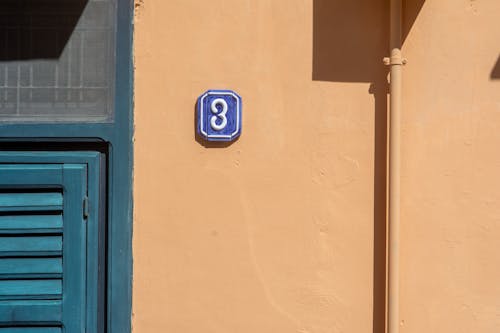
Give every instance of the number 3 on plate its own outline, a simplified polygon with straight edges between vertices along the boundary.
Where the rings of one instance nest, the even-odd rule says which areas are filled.
[[[197,132],[199,136],[209,141],[233,141],[241,134],[242,122],[242,101],[240,96],[232,90],[208,90],[198,98],[197,105]]]
[[[227,123],[227,119],[226,114],[228,110],[228,106],[227,102],[223,99],[221,98],[217,98],[212,102],[211,107],[211,112],[216,115],[211,117],[211,121],[210,122],[212,129],[218,131],[222,130],[226,127]],[[219,114],[219,111],[217,107],[218,105],[222,106],[222,110]],[[221,120],[220,124],[217,124],[217,119]]]

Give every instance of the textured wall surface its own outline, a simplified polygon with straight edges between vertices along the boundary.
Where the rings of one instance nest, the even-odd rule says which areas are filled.
[[[384,298],[386,73],[380,59],[386,54],[388,13],[385,0],[136,0],[135,45],[134,281],[133,332],[302,333],[383,333]],[[493,74],[498,55],[500,4],[497,0],[455,1],[428,0],[424,5],[407,6],[407,17],[417,17],[403,47],[410,64],[405,67],[403,137],[402,321],[405,332],[497,332],[500,327],[500,271],[498,245],[500,237],[500,155],[497,148],[500,141],[500,83]],[[195,99],[209,88],[235,89],[243,98],[243,132],[240,139],[231,145],[207,145],[195,138]]]
[[[406,41],[403,51],[409,62],[405,70],[402,157],[402,281],[402,317],[406,332],[468,332],[495,333],[500,331],[500,153],[500,81],[492,75],[500,53],[500,2],[495,0],[451,1],[428,0],[422,9]]]

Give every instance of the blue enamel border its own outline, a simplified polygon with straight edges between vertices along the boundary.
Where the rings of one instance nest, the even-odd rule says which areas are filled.
[[[223,89],[216,89],[212,90],[208,90],[198,97],[197,102],[197,117],[196,130],[198,135],[206,140],[211,141],[221,141],[228,142],[233,141],[241,135],[242,129],[242,121],[243,111],[242,99],[240,95],[233,90]],[[203,99],[209,95],[218,95],[216,94],[228,95],[232,95],[237,99],[238,105],[238,121],[237,123],[238,129],[233,133],[229,136],[221,137],[210,135],[203,131],[202,116],[202,103]]]
[[[28,123],[22,124],[0,123],[0,150],[3,143],[21,142],[43,142],[47,141],[68,142],[71,148],[70,142],[106,142],[109,147],[109,161],[108,236],[108,290],[107,333],[131,333],[132,267],[132,167],[133,155],[132,143],[133,125],[133,77],[132,54],[133,22],[133,0],[117,0],[117,15],[118,13],[116,44],[116,77],[115,110],[114,121],[110,123],[46,123],[38,124]]]

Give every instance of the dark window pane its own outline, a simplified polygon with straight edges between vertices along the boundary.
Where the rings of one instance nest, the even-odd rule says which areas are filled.
[[[114,77],[115,58],[114,60],[116,20],[116,0],[0,0],[0,121],[110,121],[113,116]]]

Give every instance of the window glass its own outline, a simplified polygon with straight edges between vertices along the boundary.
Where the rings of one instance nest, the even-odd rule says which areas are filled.
[[[116,9],[114,0],[0,0],[0,121],[20,122],[39,121],[110,121],[113,117],[115,54]]]

